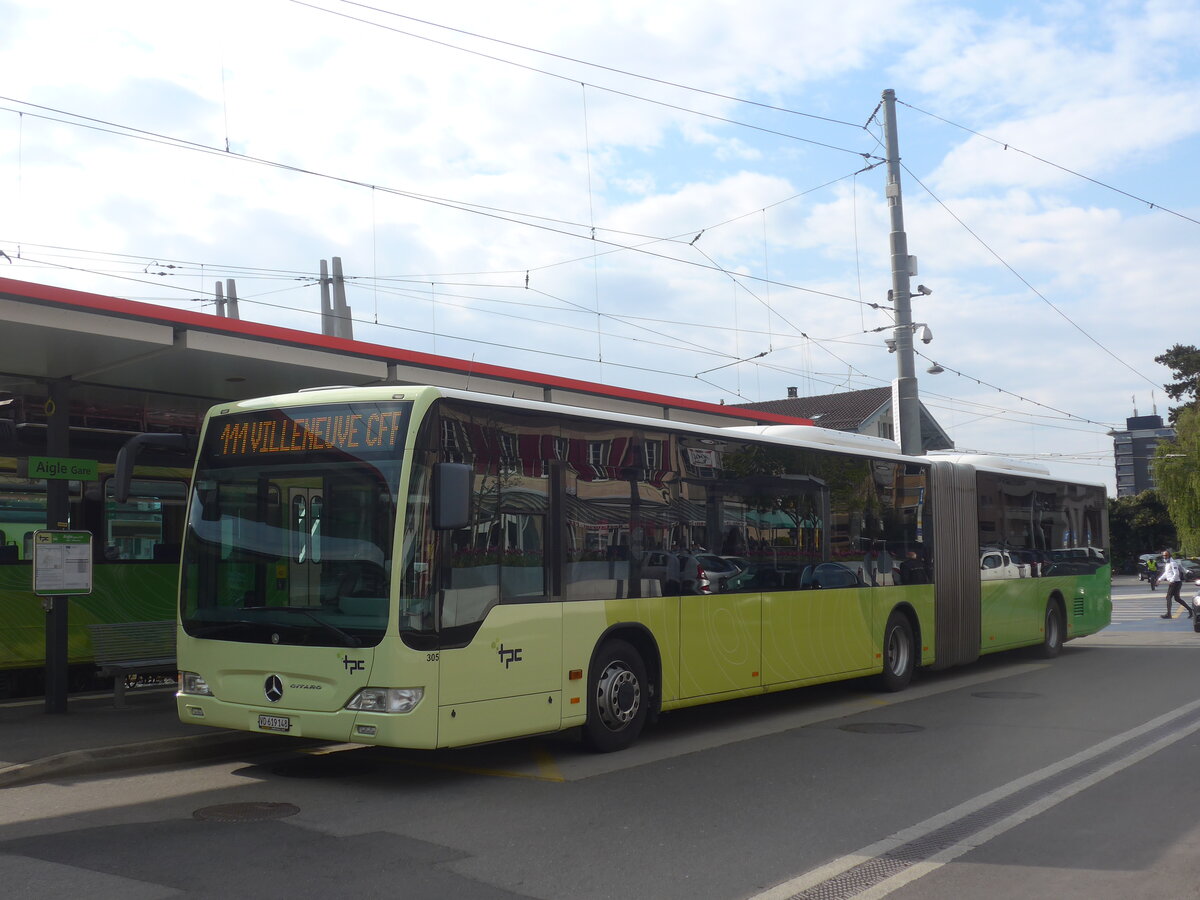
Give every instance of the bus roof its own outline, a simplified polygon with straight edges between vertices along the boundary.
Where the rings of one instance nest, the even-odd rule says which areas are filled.
[[[656,430],[670,430],[717,438],[753,437],[772,443],[803,448],[833,450],[909,462],[920,462],[924,458],[901,455],[897,443],[885,439],[805,425],[741,426],[713,426],[563,404],[471,392],[435,386],[378,385],[366,387],[335,386],[217,404],[210,411],[210,415],[273,408],[346,402],[362,399],[416,399],[418,394],[433,393],[438,397],[488,405],[544,412],[548,411],[581,418],[633,425]]]

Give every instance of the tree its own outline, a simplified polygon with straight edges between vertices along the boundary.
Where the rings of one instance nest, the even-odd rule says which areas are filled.
[[[1139,555],[1148,552],[1158,552],[1167,547],[1173,547],[1176,543],[1176,530],[1172,522],[1166,505],[1154,491],[1145,491],[1137,495],[1109,499],[1110,544],[1112,560],[1123,561],[1130,572]]]
[[[1170,408],[1169,420],[1173,425],[1182,409],[1197,408],[1200,403],[1200,349],[1192,345],[1176,344],[1164,353],[1154,358],[1156,362],[1166,366],[1172,370],[1175,381],[1165,386],[1166,394],[1174,400],[1184,400],[1183,405]]]
[[[1179,537],[1182,551],[1187,554],[1200,554],[1200,410],[1194,400],[1192,405],[1174,411],[1176,440],[1160,442],[1156,448],[1153,469],[1157,490],[1165,502]]]

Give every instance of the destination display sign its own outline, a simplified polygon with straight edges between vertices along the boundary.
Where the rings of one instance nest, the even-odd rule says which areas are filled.
[[[372,403],[283,409],[216,417],[209,424],[205,444],[205,456],[211,461],[246,461],[268,457],[278,458],[333,451],[339,451],[354,456],[392,455],[403,446],[410,405]]]

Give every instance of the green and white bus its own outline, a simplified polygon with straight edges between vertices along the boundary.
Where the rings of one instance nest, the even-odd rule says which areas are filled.
[[[578,728],[593,750],[627,747],[662,711],[837,680],[873,676],[885,691],[905,688],[917,666],[937,669],[973,661],[981,654],[1026,646],[1052,657],[1066,640],[1105,628],[1112,615],[1104,487],[1056,481],[1043,469],[986,458],[905,457],[892,442],[804,426],[707,427],[429,387],[376,386],[317,390],[218,405],[204,421],[183,543],[178,629],[179,715],[187,723],[347,742],[433,749]]]

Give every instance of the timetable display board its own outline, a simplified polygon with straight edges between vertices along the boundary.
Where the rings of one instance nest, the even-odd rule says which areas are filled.
[[[93,559],[92,552],[92,533],[85,531],[57,531],[39,530],[34,533],[33,550],[33,589],[35,594],[42,596],[84,595],[92,592]]]

